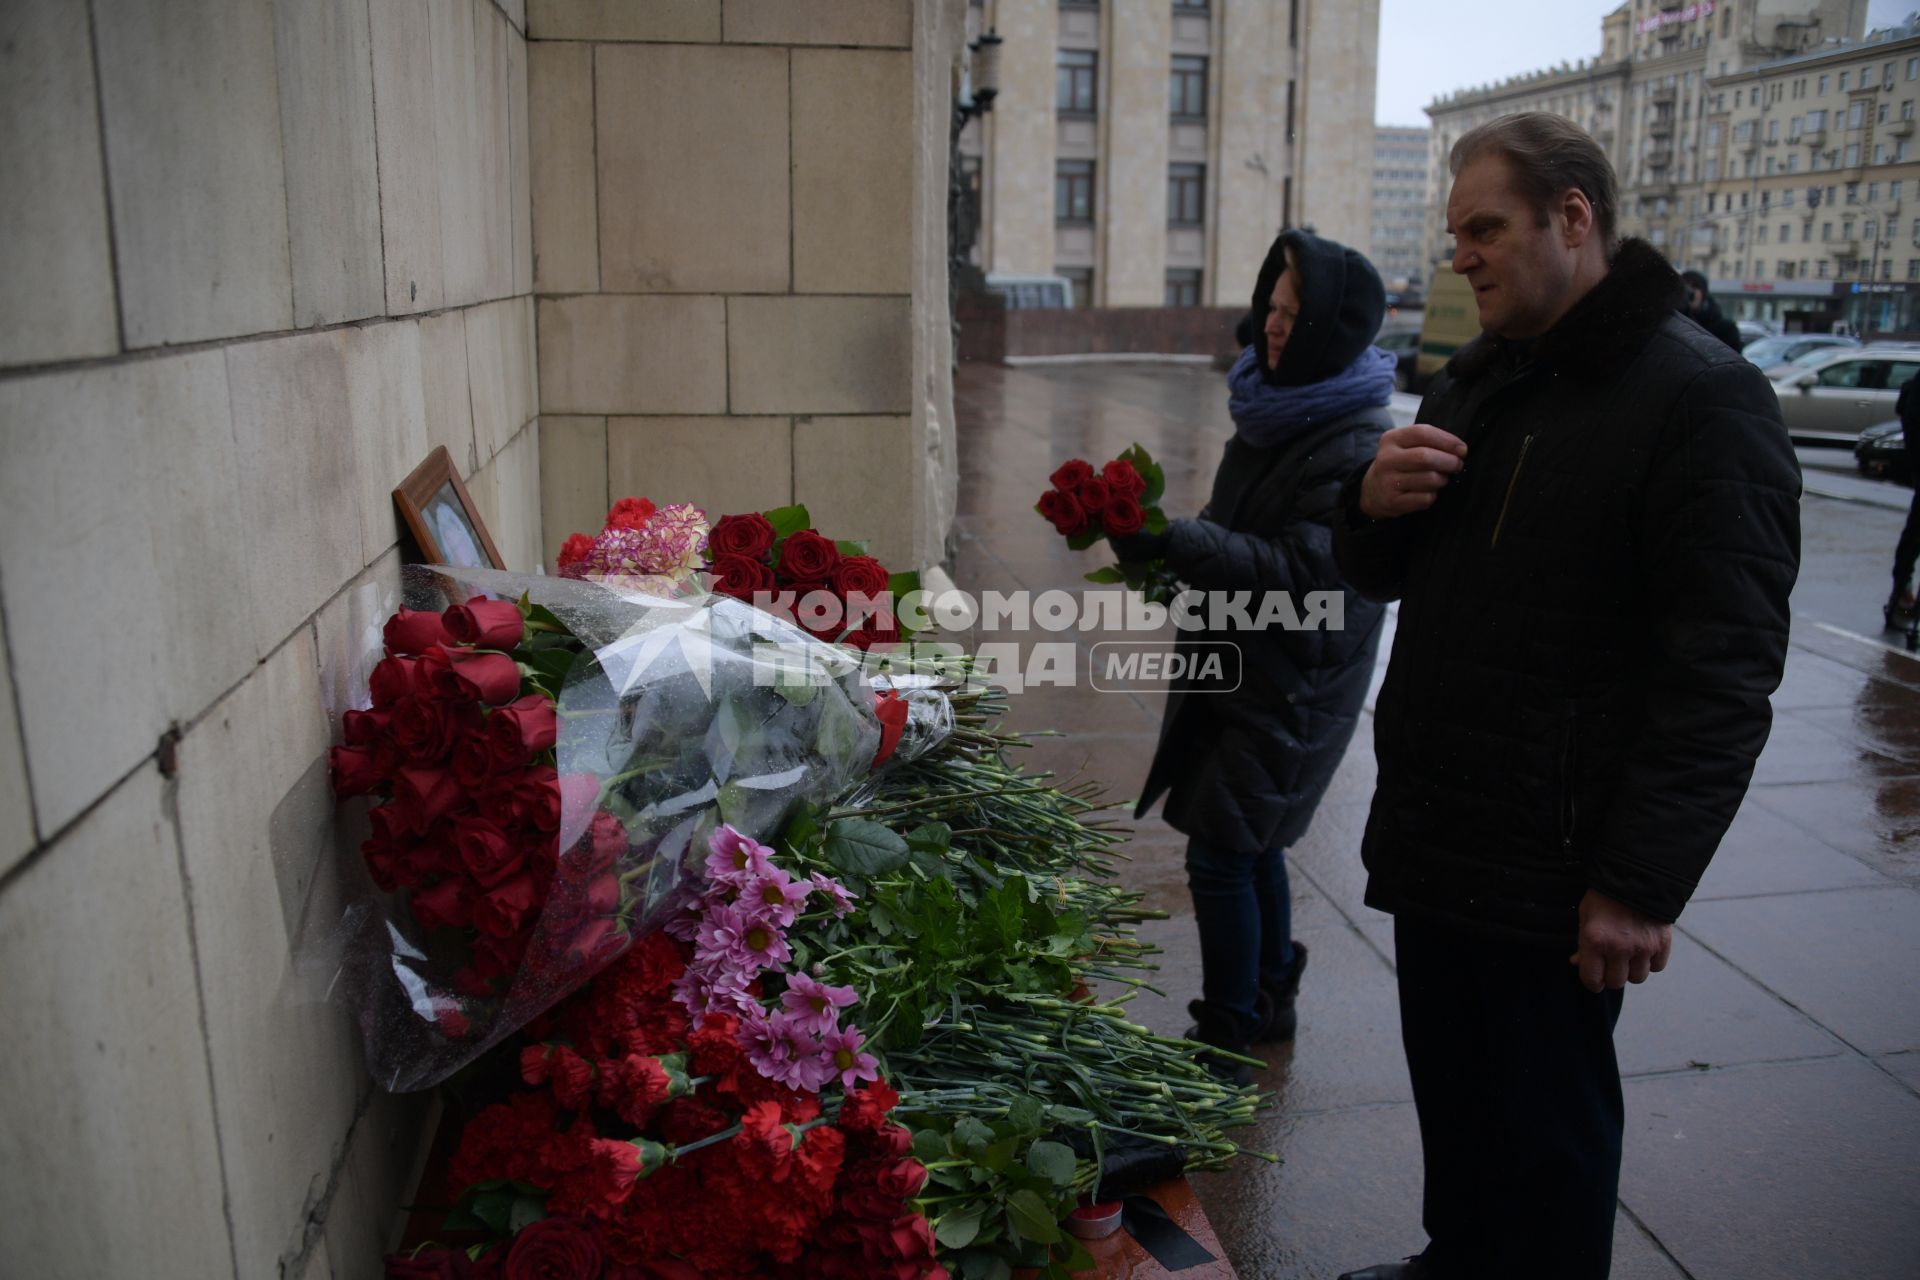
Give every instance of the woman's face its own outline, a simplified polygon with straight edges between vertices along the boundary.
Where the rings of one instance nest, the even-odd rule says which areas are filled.
[[[1287,266],[1279,275],[1269,300],[1270,310],[1265,322],[1266,364],[1269,369],[1276,369],[1282,352],[1299,314],[1300,301],[1296,285],[1297,271],[1289,254]]]

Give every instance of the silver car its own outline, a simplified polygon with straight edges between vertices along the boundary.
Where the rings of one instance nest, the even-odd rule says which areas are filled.
[[[1795,369],[1773,383],[1786,424],[1795,441],[1852,447],[1864,428],[1895,416],[1895,405],[1900,389],[1920,371],[1920,347],[1877,345],[1834,352],[1815,366]]]
[[[1797,362],[1817,359],[1816,352],[1838,347],[1857,348],[1861,343],[1850,336],[1814,333],[1810,334],[1784,334],[1761,338],[1742,348],[1742,355],[1763,370],[1769,378],[1782,378],[1789,373],[1788,366]]]

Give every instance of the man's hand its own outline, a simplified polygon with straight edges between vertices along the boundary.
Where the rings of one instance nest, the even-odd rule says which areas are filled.
[[[1362,482],[1359,504],[1361,513],[1370,519],[1379,520],[1415,513],[1433,505],[1438,494],[1463,467],[1468,446],[1457,437],[1435,426],[1415,424],[1390,430],[1382,435],[1377,454]]]
[[[1587,890],[1579,906],[1579,945],[1569,962],[1578,966],[1581,983],[1589,990],[1596,993],[1646,981],[1650,973],[1664,971],[1671,952],[1672,925],[1660,923],[1626,905],[1594,890]]]

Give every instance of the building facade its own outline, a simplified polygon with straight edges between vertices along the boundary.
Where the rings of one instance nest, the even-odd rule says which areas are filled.
[[[1368,254],[1390,289],[1403,290],[1430,280],[1426,249],[1426,230],[1430,200],[1429,130],[1424,127],[1376,126],[1372,178],[1372,223]]]
[[[1634,0],[1602,19],[1599,58],[1452,95],[1428,108],[1434,129],[1432,161],[1436,184],[1426,231],[1429,262],[1443,262],[1447,153],[1462,132],[1499,115],[1526,110],[1552,111],[1580,123],[1606,148],[1621,182],[1621,233],[1644,237],[1680,267],[1700,269],[1715,281],[1714,292],[1738,317],[1785,320],[1795,311],[1824,317],[1861,311],[1851,287],[1904,283],[1908,249],[1920,260],[1911,220],[1905,241],[1899,240],[1901,193],[1915,195],[1920,172],[1909,172],[1911,100],[1920,96],[1919,32],[1905,28],[1864,34],[1866,4],[1851,0],[1792,5],[1775,0],[1708,0],[1680,5]],[[1892,317],[1891,291],[1868,290],[1886,316],[1858,316],[1856,324]]]
[[[991,276],[1062,275],[1072,281],[1077,304],[1105,306],[1243,305],[1264,252],[1280,229],[1302,225],[1359,246],[1369,242],[1378,0],[1339,5],[1332,0],[980,0],[971,6],[970,29],[993,29],[1002,37],[999,92],[991,112],[970,123],[960,137],[960,164],[980,174],[980,229],[975,261]]]

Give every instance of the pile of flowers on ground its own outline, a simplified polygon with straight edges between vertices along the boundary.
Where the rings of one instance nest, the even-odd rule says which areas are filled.
[[[593,539],[577,532],[568,539],[559,552],[556,567],[560,576],[573,578],[657,579],[667,581],[684,581],[704,566],[709,534],[705,511],[690,504],[671,504],[661,509],[645,498],[627,497],[613,506],[600,533]]]
[[[1105,463],[1098,471],[1083,459],[1068,459],[1049,476],[1051,487],[1040,495],[1035,508],[1075,550],[1086,549],[1102,538],[1165,532],[1169,522],[1158,504],[1164,490],[1164,472],[1143,447],[1135,443],[1118,457]],[[1160,561],[1132,561],[1122,558],[1116,565],[1085,574],[1088,581],[1104,584],[1123,584],[1142,593],[1149,600],[1164,604],[1172,599],[1176,582]]]

